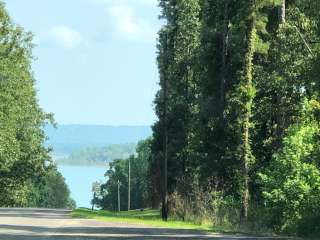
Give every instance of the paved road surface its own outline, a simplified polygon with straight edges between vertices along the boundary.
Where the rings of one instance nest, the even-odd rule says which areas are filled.
[[[259,238],[239,236],[231,236],[215,234],[210,235],[194,231],[182,230],[174,230],[130,224],[101,222],[95,220],[77,219],[71,219],[67,210],[33,209],[0,209],[0,240],[87,240],[91,240],[114,239],[121,240],[125,239],[144,240],[148,239],[152,240],[175,239],[262,239],[266,240],[271,238]]]

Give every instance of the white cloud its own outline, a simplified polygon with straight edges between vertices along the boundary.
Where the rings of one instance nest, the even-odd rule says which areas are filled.
[[[113,4],[138,4],[148,6],[157,6],[158,4],[158,0],[93,0],[97,3],[100,4],[108,5]]]
[[[114,24],[116,34],[121,35],[121,36],[132,40],[136,40],[148,42],[153,42],[156,38],[156,31],[145,19],[137,17],[132,8],[127,5],[113,5],[108,8]]]
[[[131,8],[127,6],[115,5],[110,7],[110,12],[115,21],[116,24],[119,31],[126,34],[133,36],[137,34],[142,31],[142,27],[141,25],[133,15],[133,12]]]
[[[140,11],[134,11],[145,6],[156,6],[158,1],[159,0],[95,0],[95,2],[103,8],[105,12],[108,16],[110,18],[114,34],[130,40],[133,40],[147,42],[155,42],[158,26],[153,26],[150,20],[144,17],[138,16]]]
[[[158,0],[136,0],[141,4],[153,6],[157,6],[158,4]]]
[[[81,34],[77,31],[67,26],[63,25],[59,25],[54,27],[49,30],[47,35],[50,38],[61,46],[66,49],[73,49],[77,47],[81,44],[83,40]]]

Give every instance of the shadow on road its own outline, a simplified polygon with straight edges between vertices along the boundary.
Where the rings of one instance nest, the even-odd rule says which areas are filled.
[[[21,218],[28,218],[33,219],[31,218],[38,219],[66,219],[66,216],[61,214],[61,215],[56,214],[51,216],[50,215],[40,214],[34,215],[36,214],[20,213],[18,214],[0,214],[0,217],[8,217],[13,218],[17,217]]]
[[[266,240],[275,238],[259,238],[239,236],[218,236],[207,235],[201,232],[182,229],[170,229],[148,228],[135,228],[91,227],[63,227],[58,229],[46,227],[23,226],[7,225],[0,225],[0,229],[13,230],[21,232],[28,232],[28,234],[20,234],[16,235],[4,234],[0,234],[0,239],[9,240],[15,240],[19,239],[28,240],[35,239],[33,240],[47,239],[66,240],[72,239],[83,240],[117,239],[139,239],[143,240],[152,239],[158,240],[165,239],[220,239],[224,240],[229,239],[262,239]]]
[[[126,239],[133,240],[137,240],[192,239],[219,239],[224,240],[231,239],[254,239],[273,240],[276,238],[264,237],[253,237],[237,235],[214,235],[193,230],[156,228],[119,223],[119,224],[114,223],[100,222],[93,220],[71,219],[68,210],[42,209],[0,209],[0,240],[72,240],[90,240],[115,239],[122,240]]]
[[[70,218],[69,214],[71,210],[67,210],[61,209],[63,210],[57,209],[36,209],[28,208],[30,209],[10,208],[0,208],[0,218],[6,217],[15,218],[28,218],[33,219],[31,218],[38,219],[65,219]]]

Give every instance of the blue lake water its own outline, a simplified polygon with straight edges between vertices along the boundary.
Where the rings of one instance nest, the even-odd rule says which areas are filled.
[[[92,187],[92,183],[96,181],[101,181],[105,182],[107,177],[103,177],[108,168],[99,167],[77,166],[72,166],[58,165],[58,169],[63,176],[65,178],[71,192],[71,197],[76,201],[77,207],[89,207],[91,206],[90,202],[92,198],[92,193],[91,191]]]

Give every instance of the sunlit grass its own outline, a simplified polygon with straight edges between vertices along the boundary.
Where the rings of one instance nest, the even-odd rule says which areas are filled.
[[[247,229],[246,230],[238,228],[237,226],[230,227],[224,226],[213,226],[209,224],[198,224],[193,222],[181,221],[173,219],[169,219],[167,222],[163,222],[160,215],[160,211],[158,210],[145,209],[144,211],[137,210],[117,212],[114,212],[102,210],[96,210],[92,211],[89,209],[84,208],[75,209],[71,214],[73,218],[78,218],[95,219],[101,221],[121,223],[132,224],[136,224],[157,227],[172,229],[183,229],[196,230],[204,232],[235,234],[258,235],[262,236],[260,232],[253,232]],[[268,233],[264,232],[263,235],[274,236],[271,232]],[[280,239],[294,239],[285,237]]]
[[[175,229],[185,229],[205,231],[216,232],[230,232],[232,231],[227,229],[221,228],[215,228],[207,224],[198,224],[190,222],[181,221],[170,219],[166,222],[161,221],[160,210],[155,210],[147,209],[143,211],[137,210],[118,212],[114,212],[102,210],[96,210],[92,211],[88,209],[81,208],[73,211],[71,216],[75,218],[79,218],[96,219],[101,221],[116,222],[123,223],[140,224],[157,227],[161,227]]]

